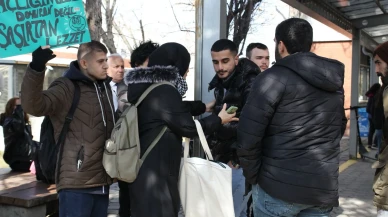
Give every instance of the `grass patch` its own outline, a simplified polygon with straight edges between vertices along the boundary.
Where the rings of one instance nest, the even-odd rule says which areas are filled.
[[[0,168],[9,168],[8,163],[7,165],[3,159],[3,151],[0,151]]]

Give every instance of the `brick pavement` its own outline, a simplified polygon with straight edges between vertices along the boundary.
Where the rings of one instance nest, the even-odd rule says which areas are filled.
[[[340,173],[339,182],[340,206],[334,209],[330,216],[331,217],[369,217],[376,216],[376,209],[373,205],[372,201],[373,197],[372,187],[374,170],[371,167],[372,161],[366,160],[359,160],[358,162],[352,165],[342,172]],[[110,192],[110,202],[108,212],[108,217],[118,217],[118,210],[119,206],[118,201],[118,184],[112,184]],[[340,160],[340,164],[345,163],[348,159],[348,139],[344,137],[341,141],[340,151],[341,149]]]

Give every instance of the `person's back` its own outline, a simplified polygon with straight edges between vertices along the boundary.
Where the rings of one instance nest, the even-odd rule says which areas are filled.
[[[31,156],[34,149],[31,145],[28,140],[32,141],[31,130],[31,126],[29,123],[29,119],[28,115],[24,112],[20,104],[20,97],[14,97],[7,101],[5,113],[0,114],[0,124],[3,128],[4,142],[5,147],[4,152],[3,158],[6,163],[10,166],[13,171],[20,171],[25,172],[29,171],[31,163]]]
[[[279,24],[276,30],[277,52],[277,62],[274,66],[263,73],[256,79],[246,105],[241,115],[238,130],[238,143],[240,147],[238,153],[247,181],[253,184],[253,196],[257,198],[258,204],[254,204],[255,216],[273,216],[269,214],[283,212],[281,216],[297,216],[308,213],[312,216],[317,213],[328,216],[333,206],[338,206],[338,190],[339,144],[344,131],[344,95],[342,86],[344,79],[344,65],[338,61],[320,57],[310,52],[312,40],[312,28],[307,21],[296,18],[292,18]],[[277,205],[277,208],[265,206],[268,201]],[[291,209],[286,209],[288,204],[297,204]]]
[[[102,164],[102,159],[105,142],[110,135],[114,124],[114,111],[111,91],[106,81],[108,68],[106,60],[107,48],[97,40],[87,43],[81,44],[77,56],[77,61],[73,61],[64,76],[55,80],[47,90],[42,90],[43,85],[45,64],[55,56],[51,50],[39,48],[33,53],[33,59],[28,68],[22,84],[22,105],[28,113],[37,116],[49,116],[53,126],[55,138],[58,141],[67,114],[71,107],[75,90],[75,83],[80,87],[80,99],[63,143],[59,147],[56,174],[56,187],[59,194],[60,216],[77,216],[77,215],[98,217],[107,215],[107,211],[109,200],[109,186],[112,182],[111,178],[107,175]]]

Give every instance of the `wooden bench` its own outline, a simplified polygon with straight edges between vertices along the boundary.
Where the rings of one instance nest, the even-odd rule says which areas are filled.
[[[13,172],[9,169],[0,169],[0,217],[35,217],[58,216],[58,196],[56,190],[55,185],[50,185],[37,181],[34,174],[28,173]]]

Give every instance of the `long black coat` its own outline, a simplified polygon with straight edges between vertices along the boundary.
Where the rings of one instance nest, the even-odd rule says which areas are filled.
[[[224,80],[220,79],[216,75],[209,84],[209,90],[214,90],[214,96],[216,100],[215,106],[212,114],[218,114],[221,110],[225,102],[227,104],[227,108],[234,106],[239,107],[236,113],[236,117],[239,117],[248,96],[251,90],[252,83],[260,71],[259,67],[254,63],[246,58],[242,58],[231,76]],[[216,160],[226,163],[231,160],[237,163],[239,162],[236,153],[234,145],[237,139],[237,128],[238,122],[232,122],[223,125],[216,131],[208,136],[208,142],[212,150],[212,153]]]
[[[5,114],[1,114],[0,124],[3,128],[4,140],[5,148],[3,158],[6,163],[10,165],[17,162],[30,162],[30,155],[32,150],[28,142],[28,137],[31,137],[31,126],[25,123],[24,118],[24,113],[21,107],[19,105],[14,111],[11,117],[5,117]]]
[[[277,62],[273,67],[260,74],[254,82],[251,93],[241,114],[238,129],[238,155],[247,181],[252,184],[259,184],[269,195],[288,202],[320,206],[338,206],[338,177],[340,142],[346,125],[346,120],[344,112],[344,97],[342,89],[344,78],[344,65],[338,61],[320,57],[311,52],[294,54],[286,57]]]
[[[168,85],[161,85],[150,92],[138,108],[138,118],[141,150],[143,154],[150,144],[165,125],[169,128],[147,157],[140,170],[137,178],[134,183],[129,184],[129,188],[131,205],[131,213],[133,217],[172,217],[177,216],[180,205],[180,200],[178,190],[178,179],[181,159],[182,147],[182,137],[187,137],[191,138],[197,136],[197,131],[192,116],[205,111],[205,105],[199,102],[193,103],[183,102],[181,96],[175,87]],[[166,81],[173,83],[178,73],[177,69],[172,67],[163,67],[138,68],[126,75],[125,80],[128,85],[128,101],[132,103],[136,102],[140,96],[151,84]],[[218,129],[221,125],[221,119],[215,115],[211,115],[200,121],[205,133],[210,133]]]

